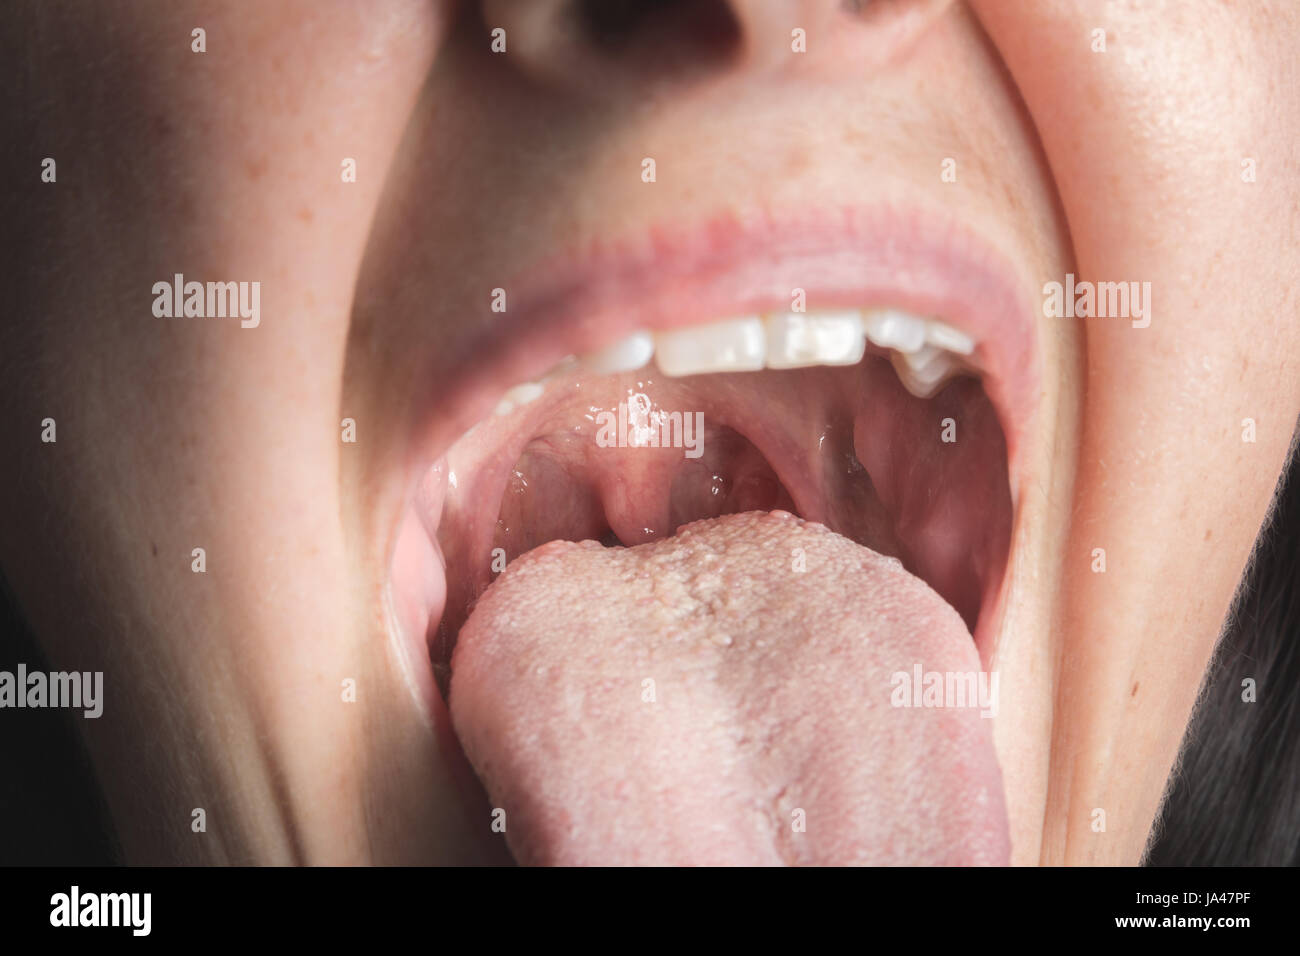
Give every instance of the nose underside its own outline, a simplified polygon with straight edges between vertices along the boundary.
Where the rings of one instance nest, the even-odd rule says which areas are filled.
[[[726,74],[797,70],[834,62],[828,54],[849,46],[855,62],[883,62],[907,46],[952,0],[789,0],[484,0],[477,11],[496,51],[508,53],[511,66],[531,79],[588,98],[620,98],[644,95]]]

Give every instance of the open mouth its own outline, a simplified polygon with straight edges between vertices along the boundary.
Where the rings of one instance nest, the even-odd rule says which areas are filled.
[[[622,325],[598,321],[605,301],[629,291],[618,281],[561,297],[565,316],[587,307],[596,317],[567,325],[534,308],[532,330],[549,332],[548,349],[499,350],[464,390],[476,412],[419,477],[407,525],[436,556],[417,600],[405,600],[404,630],[424,637],[439,693],[448,701],[456,731],[493,804],[512,820],[503,833],[520,862],[1006,862],[1008,849],[1000,780],[988,725],[972,710],[940,701],[931,717],[890,705],[892,674],[981,670],[991,655],[1012,535],[1014,455],[1032,388],[1031,344],[1006,333],[1009,294],[989,295],[988,273],[947,248],[912,260],[853,306],[819,261],[817,280],[710,316],[699,307],[665,321],[664,307],[628,309]],[[715,259],[659,262],[677,291],[719,285]],[[912,249],[858,249],[881,269]],[[807,836],[797,823],[810,812],[836,835]],[[927,261],[944,277],[926,289]]]
[[[429,473],[423,495],[429,504],[441,502],[435,531],[447,571],[447,604],[431,647],[435,670],[445,681],[457,635],[476,599],[509,561],[550,541],[596,540],[611,546],[632,546],[667,537],[689,522],[747,511],[787,510],[900,562],[945,598],[974,632],[982,607],[1000,582],[1009,539],[1011,508],[1004,443],[994,410],[968,367],[975,344],[967,335],[936,320],[896,311],[781,313],[707,323],[658,335],[636,332],[600,353],[564,362],[540,381],[513,386],[486,420],[455,445]]]

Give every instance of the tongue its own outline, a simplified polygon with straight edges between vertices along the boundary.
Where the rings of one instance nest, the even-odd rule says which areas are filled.
[[[555,541],[520,556],[484,594],[461,631],[452,664],[451,713],[461,743],[487,790],[515,858],[523,864],[1005,864],[1009,855],[1008,827],[989,719],[997,697],[976,693],[984,680],[973,641],[955,610],[898,563],[819,526],[779,512],[739,514],[687,524],[675,536],[629,549]]]

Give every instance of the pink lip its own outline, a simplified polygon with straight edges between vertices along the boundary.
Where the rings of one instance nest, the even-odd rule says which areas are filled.
[[[490,411],[503,392],[514,384],[539,378],[566,356],[594,351],[639,329],[657,330],[791,308],[792,289],[805,290],[807,309],[893,307],[935,317],[968,333],[977,341],[975,358],[1005,434],[1013,500],[1024,477],[1019,467],[1039,396],[1040,370],[1036,325],[1028,291],[1033,288],[995,248],[967,227],[946,218],[876,206],[795,220],[715,218],[698,227],[664,226],[638,236],[598,242],[538,262],[504,286],[508,310],[485,319],[453,348],[432,356],[424,380],[435,383],[422,401],[417,460],[424,468]],[[975,641],[987,660],[1007,589],[1002,587],[994,605],[983,612]]]

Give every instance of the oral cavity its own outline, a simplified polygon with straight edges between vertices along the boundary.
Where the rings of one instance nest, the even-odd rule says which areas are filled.
[[[792,510],[880,553],[896,556],[951,603],[973,632],[981,609],[998,584],[1008,545],[1011,514],[1005,447],[996,414],[976,379],[963,376],[927,399],[913,397],[880,353],[868,353],[855,365],[668,377],[654,366],[597,377],[584,359],[568,361],[535,399],[505,417],[489,418],[457,444],[429,477],[444,489],[424,496],[439,503],[438,512],[426,511],[425,526],[434,529],[447,571],[447,610],[436,619],[435,660],[440,678],[467,610],[508,561],[549,540],[594,540],[631,546],[671,535],[682,523],[756,508]],[[623,418],[633,406],[649,416],[704,423],[702,434],[691,428],[689,448],[603,441],[604,422]]]
[[[975,626],[1002,581],[1012,517],[1004,437],[974,366],[975,343],[958,330],[904,313],[843,310],[747,317],[655,333],[637,332],[505,393],[497,412],[463,436],[425,477],[416,499],[437,560],[425,562],[431,656],[462,745],[507,823],[507,839],[521,862],[803,863],[808,862],[1006,862],[1006,823],[988,723],[977,713],[890,708],[891,674],[980,669]],[[704,423],[698,458],[680,446],[600,441],[600,422],[622,406]],[[658,691],[651,707],[640,696],[648,679]]]

